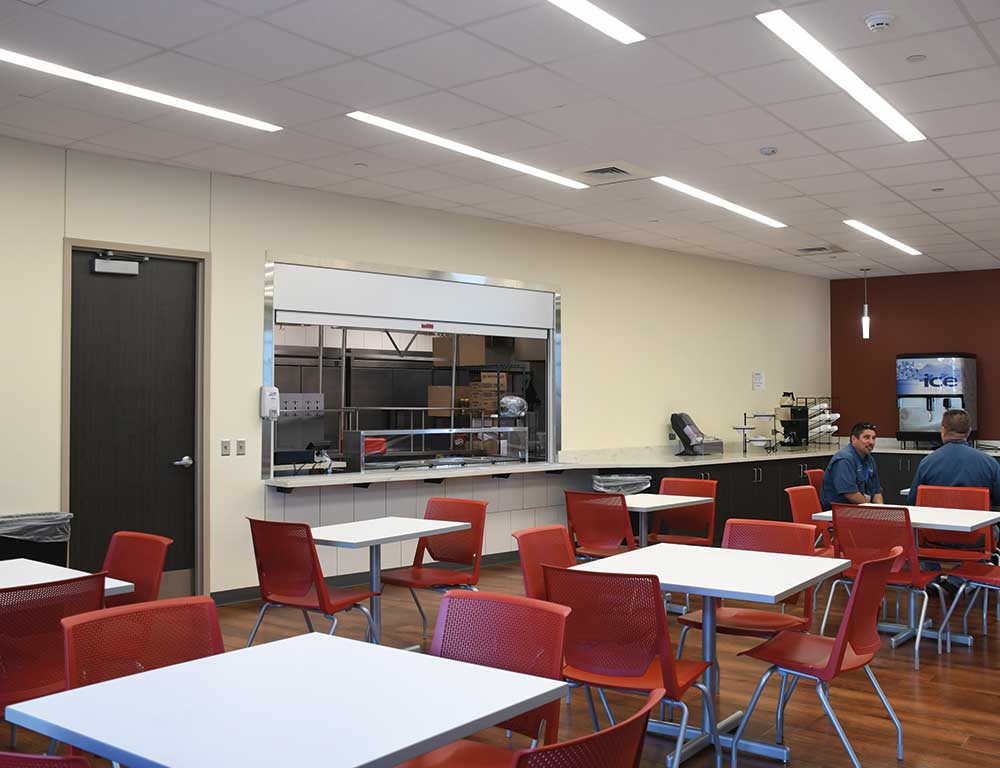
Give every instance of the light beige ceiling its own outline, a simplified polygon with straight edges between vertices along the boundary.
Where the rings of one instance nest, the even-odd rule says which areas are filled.
[[[598,4],[650,38],[623,46],[541,0],[0,0],[0,47],[278,123],[286,130],[266,134],[0,63],[0,134],[46,143],[566,231],[832,278],[855,277],[863,266],[874,275],[1000,268],[1000,0],[598,0]],[[609,165],[628,166],[640,176],[669,175],[790,224],[788,229],[771,229],[639,178],[577,192],[398,136],[342,116],[355,108],[364,110],[559,173]],[[756,12],[782,7],[929,136],[924,142],[904,143],[752,18]],[[841,224],[854,217],[925,252],[909,257]],[[897,17],[888,31],[871,33],[863,21],[868,12],[888,10]],[[845,254],[799,257],[797,248],[837,245]],[[779,148],[772,158],[758,152],[766,144]]]

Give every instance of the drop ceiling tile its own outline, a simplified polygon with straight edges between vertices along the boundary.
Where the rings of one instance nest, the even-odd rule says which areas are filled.
[[[856,205],[868,205],[878,203],[888,203],[901,201],[900,197],[888,189],[879,187],[875,188],[855,190],[844,192],[814,195],[816,199],[833,208],[843,208]]]
[[[953,223],[949,225],[954,230],[977,241],[990,239],[993,237],[1000,236],[1000,221],[995,221],[984,219]]]
[[[455,30],[393,49],[368,57],[371,61],[390,69],[442,88],[448,88],[526,68],[529,64],[525,60],[462,31]]]
[[[966,19],[954,0],[906,0],[902,2],[887,2],[880,6],[873,6],[869,0],[821,0],[787,9],[788,13],[824,45],[834,50],[877,43],[884,43],[928,32],[965,25]],[[888,10],[894,13],[895,17],[889,29],[874,33],[869,30],[863,20],[872,10]]]
[[[753,166],[772,178],[785,180],[796,179],[850,172],[852,167],[834,155],[827,153],[806,157],[757,163]]]
[[[872,170],[869,175],[884,184],[896,186],[926,182],[942,181],[964,177],[966,175],[956,163],[949,160]]]
[[[605,48],[620,47],[619,43],[550,3],[542,3],[537,5],[467,27],[468,31],[479,37],[536,63],[546,63],[597,52]]]
[[[976,105],[919,113],[911,116],[912,122],[926,135],[932,138],[982,132],[989,130],[1000,130],[1000,102],[995,101]]]
[[[913,216],[921,214],[921,209],[909,202],[903,201],[890,201],[886,202],[860,202],[856,205],[850,204],[840,207],[840,211],[849,213],[852,218],[864,217],[866,222],[870,219],[882,219],[882,217],[890,218],[908,215]]]
[[[609,99],[596,99],[590,101],[566,105],[526,115],[521,119],[569,139],[586,142],[588,140],[599,139],[621,127],[624,122],[632,126],[644,125],[645,121],[632,111]]]
[[[428,192],[438,189],[456,186],[459,180],[429,168],[415,168],[375,177],[372,181],[414,192]]]
[[[379,111],[380,116],[433,133],[440,133],[502,119],[506,115],[445,91],[437,91],[432,93],[382,106]]]
[[[613,163],[602,162],[603,158],[598,150],[591,145],[579,142],[562,142],[552,145],[523,150],[518,152],[518,159],[523,162],[550,170],[583,167],[602,167]],[[498,172],[504,169],[497,168]],[[509,171],[506,175],[511,175]]]
[[[797,58],[767,65],[721,75],[720,79],[742,95],[759,104],[768,104],[824,95],[837,92],[838,88],[833,82],[805,60]]]
[[[503,215],[520,215],[528,213],[538,213],[555,210],[559,208],[549,203],[529,197],[518,197],[509,199],[492,202],[479,206],[485,210]]]
[[[994,0],[962,0],[965,7],[973,19],[977,21],[985,21],[1000,18],[1000,5]]]
[[[979,29],[989,42],[996,53],[1000,55],[1000,20],[979,25]]]
[[[180,134],[157,130],[147,126],[130,124],[109,132],[93,136],[89,141],[94,144],[158,159],[174,157],[208,148],[212,142]]]
[[[624,232],[634,231],[632,227],[614,222],[602,220],[595,221],[558,225],[554,228],[562,230],[590,236],[613,235]]]
[[[870,119],[871,114],[847,94],[839,92],[831,94],[769,105],[768,109],[794,128],[801,130],[806,130],[830,126],[866,121]]]
[[[932,199],[963,194],[981,193],[984,187],[972,178],[960,178],[938,183],[922,183],[891,187],[894,191],[909,200],[921,200]],[[933,189],[942,189],[936,193]]]
[[[927,141],[901,143],[888,146],[846,151],[838,153],[840,157],[861,170],[869,170],[935,161],[945,159],[945,155],[931,143]]]
[[[930,226],[942,226],[930,215],[922,212],[899,215],[884,215],[866,216],[866,223],[884,231],[890,229],[901,232],[913,227]]]
[[[590,54],[552,63],[549,68],[582,85],[614,98],[625,89],[637,90],[643,89],[650,98],[650,90],[662,85],[700,78],[703,73],[651,39],[629,45],[617,45]]]
[[[448,23],[460,26],[488,18],[505,14],[537,3],[539,0],[409,0],[408,4],[415,7]]]
[[[997,205],[996,197],[988,193],[973,194],[927,200],[923,200],[918,203],[919,207],[932,213],[990,207]]]
[[[363,178],[381,176],[391,173],[412,169],[417,166],[409,162],[363,150],[356,150],[313,160],[311,165],[340,175]]]
[[[913,113],[973,104],[1000,98],[1000,67],[996,66],[885,85],[879,89],[880,94],[899,111],[906,115]]]
[[[667,36],[661,39],[669,48],[705,71],[714,74],[760,66],[783,60],[796,58],[795,52],[753,17],[749,17],[721,23],[708,27]]]
[[[386,144],[392,141],[392,136],[384,130],[344,116],[340,116],[299,125],[298,129],[305,133],[330,140],[346,146],[357,148],[367,148],[382,144]]]
[[[221,5],[246,16],[257,16],[267,14],[289,5],[290,5],[298,0],[210,0],[217,5]]]
[[[0,123],[27,131],[36,131],[55,136],[64,136],[76,140],[81,140],[124,127],[126,123],[116,120],[42,101],[36,99],[19,102],[0,110]]]
[[[735,162],[744,163],[765,163],[822,154],[824,148],[799,133],[791,132],[724,144],[712,145],[714,149],[724,154]],[[760,153],[761,147],[772,146],[778,149],[777,154],[766,158]]]
[[[0,47],[95,74],[103,74],[110,70],[150,55],[156,52],[156,48],[43,10],[22,5],[18,9],[0,20]],[[3,64],[7,71],[12,65]]]
[[[176,110],[167,106],[83,84],[63,80],[61,85],[38,96],[40,100],[90,112],[115,119],[131,122],[141,122]],[[0,106],[4,98],[0,97]]]
[[[348,151],[352,148],[295,130],[287,129],[276,133],[247,130],[238,132],[225,143],[236,147],[268,155],[288,161],[304,162]]]
[[[257,79],[173,52],[165,52],[114,70],[108,76],[131,84],[163,92],[171,95],[214,106],[214,102],[235,90],[240,90],[261,84]]]
[[[751,108],[722,114],[672,122],[669,127],[706,144],[730,143],[736,141],[786,132],[789,127],[763,110],[758,108]]]
[[[511,199],[517,196],[513,193],[493,186],[473,183],[475,184],[464,184],[435,190],[433,195],[454,204],[475,205]]]
[[[805,132],[809,137],[831,151],[835,152],[901,143],[901,139],[892,131],[878,120],[870,120],[862,122],[810,130]]]
[[[280,184],[309,188],[318,188],[330,185],[349,181],[350,177],[340,175],[307,165],[293,163],[250,173],[249,175],[253,178]]]
[[[327,100],[346,105],[353,109],[371,109],[385,104],[431,92],[433,88],[425,84],[362,60],[354,60],[341,64],[286,80],[282,84],[290,88]]]
[[[1000,174],[993,175],[989,175],[978,177],[978,181],[987,189],[993,191],[1000,191]]]
[[[270,25],[254,20],[248,20],[233,27],[206,36],[179,48],[178,52],[195,58],[242,72],[266,81],[278,80],[340,63],[349,59],[348,55],[317,44]],[[266,50],[267,56],[261,55]]]
[[[229,10],[200,0],[144,0],[140,3],[130,0],[48,0],[45,5],[46,10],[74,18],[87,24],[166,48],[174,47],[237,23],[243,18]]]
[[[995,205],[954,211],[941,211],[935,213],[935,218],[944,223],[952,224],[975,221],[986,220],[993,222],[1000,220],[1000,204]]]
[[[162,159],[136,152],[113,148],[96,144],[86,141],[82,141],[69,144],[68,149],[89,153],[153,163],[163,163]],[[39,140],[34,143],[45,143]],[[0,132],[2,132],[2,126],[0,126]]]
[[[360,3],[329,2],[329,0],[306,0],[264,17],[267,22],[310,39],[357,56],[365,55],[442,32],[448,27],[444,23],[394,0],[366,0]]]
[[[664,3],[657,0],[602,0],[598,5],[648,36],[657,36],[688,29],[707,26],[773,9],[773,4],[767,0],[698,0],[698,2]]]
[[[301,124],[329,118],[346,113],[349,109],[342,105],[314,97],[277,84],[264,84],[235,89],[219,99],[219,104],[227,109],[268,121],[287,128]]]
[[[865,174],[858,172],[840,174],[797,179],[789,182],[789,185],[809,195],[841,192],[878,187],[878,183]]]
[[[427,193],[409,193],[392,199],[395,204],[424,208],[435,210],[449,210],[458,207],[458,204],[449,200],[445,200]]]
[[[586,101],[595,98],[597,94],[540,67],[535,67],[451,89],[458,95],[509,115],[518,115],[540,111],[574,102]]]
[[[324,190],[346,195],[377,199],[390,200],[408,194],[407,190],[389,186],[369,179],[355,179],[348,182],[323,187]]]
[[[278,166],[284,164],[282,160],[232,147],[222,146],[217,146],[173,158],[172,162],[190,167],[235,175],[244,175],[267,168]]]
[[[473,183],[491,184],[499,179],[506,178],[519,174],[513,170],[472,158],[467,158],[452,162],[448,162],[434,166],[439,171]]]
[[[44,132],[35,128],[27,129],[17,126],[4,124],[0,120],[0,135],[12,139],[18,139],[30,142],[56,146],[66,146],[74,143],[75,139],[71,137],[58,136],[54,134]]]
[[[495,121],[453,131],[448,134],[448,138],[495,154],[508,155],[528,148],[551,145],[559,142],[561,137],[516,118],[507,118]]]
[[[977,176],[1000,173],[1000,154],[959,159],[958,163],[970,173]]]
[[[615,98],[642,115],[656,121],[665,122],[727,112],[751,106],[750,102],[714,78],[707,77],[680,83],[657,86],[653,94],[643,90],[641,82],[635,83]]]
[[[454,161],[464,155],[421,141],[410,139],[397,140],[370,148],[374,153],[401,160],[418,167],[438,166]],[[489,165],[484,161],[478,161],[485,165]]]
[[[13,97],[22,98],[36,97],[66,84],[66,80],[59,77],[15,66],[9,66],[3,64],[3,79],[0,83],[0,90],[5,94],[8,101]]]
[[[971,157],[996,153],[1000,153],[1000,130],[980,132],[958,136],[944,137],[937,140],[941,147],[953,157]]]

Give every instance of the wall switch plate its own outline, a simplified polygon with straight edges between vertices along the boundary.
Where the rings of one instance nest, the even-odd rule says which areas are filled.
[[[221,456],[225,457],[231,455],[231,440],[227,439],[221,441]]]
[[[246,439],[236,439],[236,456],[242,456],[246,454]]]
[[[668,441],[676,440],[677,438],[676,434],[672,431],[668,431]]]

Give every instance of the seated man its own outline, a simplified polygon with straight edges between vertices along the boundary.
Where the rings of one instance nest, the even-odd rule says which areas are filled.
[[[968,440],[971,429],[970,417],[966,411],[959,409],[945,411],[942,420],[941,435],[942,445],[930,454],[922,459],[911,484],[907,504],[915,505],[919,485],[930,485],[956,487],[984,487],[990,489],[991,506],[1000,506],[1000,462],[970,445]]]
[[[839,451],[832,457],[825,471],[820,499],[823,510],[829,510],[834,502],[854,504],[873,502],[879,504],[883,503],[882,490],[874,459],[871,455],[876,439],[875,425],[867,422],[858,422],[851,429],[850,444]]]

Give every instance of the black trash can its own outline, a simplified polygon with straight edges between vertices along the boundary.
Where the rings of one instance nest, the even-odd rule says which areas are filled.
[[[0,515],[0,560],[24,558],[66,567],[68,564],[68,547],[70,532],[71,513],[55,512],[6,515]]]

